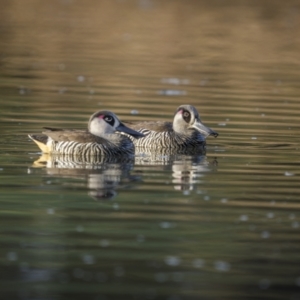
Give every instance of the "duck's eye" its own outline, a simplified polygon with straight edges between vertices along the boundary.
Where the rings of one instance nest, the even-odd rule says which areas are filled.
[[[110,122],[112,121],[112,117],[110,116],[106,116],[104,119],[105,121]]]
[[[188,124],[190,122],[191,116],[189,112],[188,111],[184,111],[183,114],[183,118]]]
[[[105,116],[104,119],[106,122],[113,126],[114,124],[114,120],[112,116]]]

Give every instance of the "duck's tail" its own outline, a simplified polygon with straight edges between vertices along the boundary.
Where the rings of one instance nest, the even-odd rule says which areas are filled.
[[[47,144],[48,140],[49,137],[45,135],[33,135],[29,134],[28,137],[35,142],[42,151],[42,152],[46,153],[50,153],[51,152]]]

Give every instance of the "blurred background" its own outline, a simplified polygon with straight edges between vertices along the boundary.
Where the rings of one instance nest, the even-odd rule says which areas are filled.
[[[27,0],[0,0],[0,105],[1,109],[0,142],[0,278],[1,294],[7,299],[152,299],[180,300],[187,299],[300,299],[299,186],[300,4],[298,0],[214,0],[210,1],[200,0],[59,0],[49,1]],[[172,120],[174,112],[180,104],[193,104],[198,110],[204,124],[219,132],[219,138],[207,138],[207,153],[196,157],[160,157],[140,158],[120,164],[97,161],[61,161],[50,158],[41,158],[39,150],[27,137],[27,133],[40,133],[44,127],[86,128],[89,116],[97,110],[112,110],[123,120]]]

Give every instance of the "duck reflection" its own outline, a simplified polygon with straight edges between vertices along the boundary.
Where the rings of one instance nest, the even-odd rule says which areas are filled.
[[[173,162],[172,169],[172,175],[173,179],[172,182],[174,185],[174,189],[182,191],[190,190],[194,190],[197,185],[201,183],[201,178],[205,176],[205,173],[209,172],[213,170],[217,164],[216,160],[211,161],[213,162],[208,161],[207,156],[201,155],[203,156],[185,156],[178,160],[178,159]]]
[[[46,167],[47,175],[66,178],[73,178],[86,179],[87,181],[86,187],[87,187],[89,196],[96,200],[105,199],[113,199],[117,194],[116,190],[120,187],[121,180],[125,185],[130,182],[138,180],[139,176],[131,176],[129,172],[133,169],[134,158],[110,158],[95,156],[81,157],[83,156],[61,155],[53,155],[43,154],[40,158],[33,163],[33,167],[37,168]]]
[[[172,152],[168,150],[154,152],[144,148],[136,148],[135,169],[143,173],[154,168],[159,171],[168,171],[172,172],[172,182],[175,190],[184,191],[194,190],[202,182],[201,178],[205,177],[205,173],[215,171],[217,167],[218,163],[216,158],[212,159],[208,159],[205,154],[205,152],[198,153],[186,152]]]

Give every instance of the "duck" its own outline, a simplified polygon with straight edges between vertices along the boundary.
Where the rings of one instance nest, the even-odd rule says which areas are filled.
[[[173,122],[163,121],[155,121],[127,122],[127,125],[133,129],[145,135],[144,137],[135,140],[129,137],[135,146],[136,147],[155,150],[167,150],[184,152],[187,150],[205,150],[206,138],[211,135],[212,136],[217,137],[218,133],[202,123],[199,113],[195,107],[187,104],[188,105],[180,105],[176,110],[174,115]]]
[[[30,134],[28,135],[30,139],[36,143],[43,153],[52,154],[75,155],[88,156],[93,155],[118,156],[134,154],[135,149],[132,141],[127,137],[130,137],[134,139],[144,137],[143,133],[133,130],[120,121],[114,113],[103,109],[92,114],[89,120],[87,130],[67,129],[44,127],[45,131],[38,135]]]

